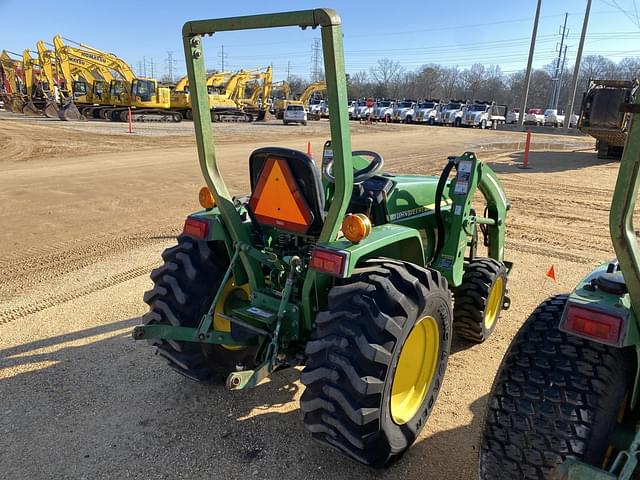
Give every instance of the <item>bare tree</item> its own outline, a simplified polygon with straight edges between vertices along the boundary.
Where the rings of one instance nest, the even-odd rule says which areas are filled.
[[[375,67],[371,67],[370,72],[371,76],[375,82],[377,89],[380,93],[380,96],[384,96],[397,95],[398,91],[398,84],[404,70],[398,61],[395,61],[388,58],[379,59]]]

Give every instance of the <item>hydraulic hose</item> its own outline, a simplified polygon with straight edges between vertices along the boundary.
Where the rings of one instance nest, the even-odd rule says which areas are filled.
[[[435,260],[439,254],[444,244],[445,238],[444,223],[441,210],[441,204],[446,183],[453,168],[458,166],[455,161],[456,157],[449,157],[449,161],[442,172],[437,185],[435,196],[435,215],[437,230],[437,238],[436,247],[434,251],[433,259]]]

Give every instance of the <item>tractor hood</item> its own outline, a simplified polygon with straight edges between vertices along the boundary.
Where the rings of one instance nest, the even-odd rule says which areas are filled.
[[[394,181],[394,188],[388,193],[387,200],[387,221],[394,223],[410,220],[416,218],[427,216],[433,216],[435,213],[435,193],[439,177],[431,177],[407,175],[401,176],[390,176],[389,178]],[[443,200],[448,200],[448,186],[445,191]]]

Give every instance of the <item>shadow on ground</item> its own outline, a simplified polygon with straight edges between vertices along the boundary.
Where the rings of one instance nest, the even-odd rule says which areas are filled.
[[[7,479],[49,478],[243,478],[252,477],[269,479],[386,478],[423,479],[427,472],[432,478],[447,479],[473,478],[477,456],[476,452],[485,397],[472,402],[473,421],[468,425],[438,432],[419,441],[397,464],[385,471],[373,471],[313,442],[304,428],[298,402],[300,394],[299,371],[293,368],[276,372],[269,382],[249,391],[229,392],[223,388],[197,384],[180,376],[169,369],[145,342],[134,342],[130,336],[130,328],[141,321],[138,317],[0,350],[0,470]]]
[[[601,159],[597,158],[596,152],[591,150],[581,151],[571,151],[529,152],[529,165],[530,169],[524,169],[520,168],[524,162],[524,152],[513,153],[497,162],[487,162],[490,167],[497,173],[543,173],[561,172],[581,169],[599,165],[609,165],[617,168],[619,161],[608,159]]]

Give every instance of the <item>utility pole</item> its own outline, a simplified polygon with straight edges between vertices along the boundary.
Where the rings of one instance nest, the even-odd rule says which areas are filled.
[[[167,57],[165,60],[165,62],[167,66],[169,81],[173,83],[174,79],[173,75],[175,63],[177,62],[173,57],[173,51],[167,51]]]
[[[221,71],[225,71],[225,59],[227,55],[225,54],[224,49],[224,45],[221,45],[221,51],[219,54],[219,56],[221,60]]]
[[[554,106],[551,108],[557,109],[560,97],[560,94],[562,86],[562,81],[564,74],[565,65],[566,63],[567,45],[565,45],[563,55],[558,82],[558,87],[556,91],[556,95],[554,101]]]
[[[146,58],[147,57],[143,56],[143,76],[145,77],[147,76],[146,67]]]
[[[154,71],[154,64],[153,57],[151,57],[150,60],[150,70],[151,78],[155,78]]]
[[[287,83],[290,83],[290,61],[288,61],[287,66]]]
[[[589,19],[592,0],[587,0],[587,4],[583,24],[574,70],[572,83],[569,91],[569,95],[565,112],[564,132],[568,133],[571,115],[573,114],[574,103],[580,71],[580,66],[583,50]]]
[[[315,82],[320,80],[322,76],[322,73],[320,65],[321,49],[320,43],[320,39],[314,38],[312,46],[311,65],[311,81]]]
[[[520,111],[518,124],[521,129],[524,125],[524,119],[528,97],[531,75],[532,64],[537,34],[538,25],[540,14],[542,0],[538,0],[534,22],[531,41],[525,81],[523,96]]]
[[[564,24],[561,31],[561,39],[560,46],[558,50],[558,57],[556,61],[555,70],[554,76],[552,80],[553,86],[552,92],[550,98],[549,107],[550,109],[557,108],[557,103],[554,107],[560,86],[559,82],[560,68],[562,57],[565,37],[568,32],[566,26],[568,15],[568,13],[565,13],[565,17]]]

